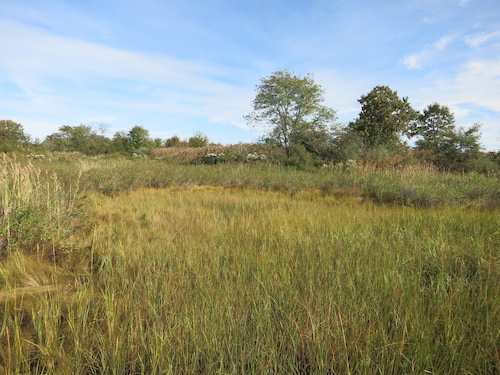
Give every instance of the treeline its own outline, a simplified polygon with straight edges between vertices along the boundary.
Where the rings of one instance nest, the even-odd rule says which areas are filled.
[[[75,126],[64,125],[59,128],[58,132],[49,135],[42,141],[33,141],[30,136],[25,133],[22,125],[11,120],[0,120],[0,152],[28,151],[39,152],[79,152],[86,155],[108,155],[112,154],[127,155],[148,155],[152,149],[166,147],[203,147],[208,146],[209,140],[207,136],[200,132],[195,133],[192,137],[182,141],[177,135],[164,140],[160,138],[151,138],[148,130],[141,126],[137,125],[127,132],[116,132],[112,138],[105,137],[106,127],[102,125],[95,126],[83,124]]]
[[[282,164],[305,168],[340,163],[361,162],[383,167],[400,163],[428,163],[445,170],[489,172],[500,168],[500,152],[483,153],[479,142],[481,124],[475,124],[467,128],[456,127],[454,115],[447,106],[436,103],[429,104],[424,110],[418,111],[413,108],[407,97],[402,97],[388,86],[377,86],[367,94],[360,97],[361,110],[357,118],[345,125],[336,124],[336,111],[323,105],[324,90],[316,83],[311,75],[301,77],[282,69],[262,79],[253,102],[253,111],[245,117],[248,123],[269,129],[259,143],[274,157],[266,159]],[[14,151],[21,148],[52,152],[56,151],[63,152],[75,151],[88,155],[125,155],[148,156],[154,148],[185,147],[198,148],[208,146],[210,142],[207,136],[198,132],[188,139],[182,141],[177,135],[167,139],[151,138],[148,130],[138,125],[127,132],[116,132],[112,138],[105,137],[105,126],[96,125],[61,126],[58,132],[49,135],[41,142],[33,142],[24,132],[22,125],[10,120],[0,120],[0,152]],[[224,161],[242,159],[221,154],[222,158],[209,159]],[[407,140],[414,138],[413,147],[409,146]]]
[[[286,150],[289,164],[317,164],[324,161],[336,163],[358,161],[374,164],[387,164],[392,161],[419,162],[431,163],[442,169],[466,171],[470,170],[485,171],[499,169],[499,153],[481,153],[480,136],[480,123],[465,129],[458,128],[455,123],[455,117],[448,107],[434,102],[420,112],[412,107],[407,97],[400,97],[397,92],[386,86],[378,86],[359,99],[361,110],[357,118],[345,126],[336,125],[336,111],[323,105],[324,90],[314,82],[312,75],[301,77],[285,70],[281,70],[261,79],[253,105],[253,112],[246,116],[248,123],[266,126],[269,130],[265,142],[278,144]],[[405,139],[415,138],[415,146],[411,149]]]

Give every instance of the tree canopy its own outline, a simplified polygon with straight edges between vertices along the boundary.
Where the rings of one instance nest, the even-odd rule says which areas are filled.
[[[409,133],[411,127],[417,116],[416,112],[411,106],[407,97],[399,98],[397,91],[394,91],[387,86],[376,86],[371,92],[360,97],[359,102],[362,106],[358,119],[349,124],[350,129],[361,137],[366,146],[392,145],[400,143],[400,135]]]
[[[441,156],[440,164],[448,167],[452,164],[460,163],[477,156],[481,148],[479,143],[480,131],[480,126],[479,122],[468,128],[457,129],[455,123],[455,117],[448,107],[441,105],[437,103],[433,103],[425,108],[419,116],[413,134],[419,137],[415,144],[417,150],[428,150]]]
[[[416,143],[417,149],[425,149],[435,151],[439,151],[445,139],[453,133],[455,129],[455,117],[448,107],[441,105],[437,103],[433,103],[425,108],[422,113],[418,116],[418,120],[411,135],[416,135],[422,137]]]
[[[58,132],[52,134],[46,137],[43,143],[46,148],[52,151],[76,151],[91,155],[101,154],[107,151],[110,143],[109,139],[98,133],[101,131],[88,125],[81,124],[77,126],[73,126],[65,125],[60,127]]]
[[[29,137],[25,133],[22,125],[18,123],[11,120],[0,120],[0,140],[4,141],[25,142],[29,141]]]
[[[311,75],[300,77],[286,70],[281,70],[261,79],[261,83],[257,87],[257,94],[253,102],[253,111],[245,117],[248,122],[255,125],[263,125],[269,128],[268,137],[285,148],[287,155],[290,156],[295,145],[310,143],[320,135],[328,131],[336,117],[335,111],[323,105],[323,99],[324,90],[316,83]]]

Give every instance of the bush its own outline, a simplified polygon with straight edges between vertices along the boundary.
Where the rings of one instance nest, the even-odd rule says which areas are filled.
[[[322,164],[322,161],[315,155],[307,151],[304,145],[298,144],[293,146],[291,154],[285,161],[285,165],[294,166],[300,169],[306,169],[314,166],[318,166]]]
[[[492,160],[486,156],[481,154],[474,158],[469,160],[465,163],[464,168],[467,172],[490,173],[499,170],[499,166]]]

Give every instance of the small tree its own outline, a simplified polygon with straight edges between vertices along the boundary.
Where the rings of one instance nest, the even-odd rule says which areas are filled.
[[[115,133],[111,142],[111,149],[114,153],[115,152],[122,154],[125,154],[129,152],[129,146],[128,137],[127,133],[122,131],[123,132],[119,132]]]
[[[178,147],[181,145],[181,141],[179,137],[175,135],[165,140],[164,145],[166,147]]]
[[[460,164],[468,161],[478,156],[481,148],[479,141],[480,135],[480,128],[481,124],[477,123],[467,129],[467,128],[458,129],[447,133],[446,136],[441,139],[440,143],[435,151],[443,156],[445,159],[447,166],[456,167],[460,167]]]
[[[448,107],[433,103],[426,108],[419,117],[416,125],[412,134],[422,137],[416,141],[416,149],[432,151],[434,154],[435,162],[442,167],[463,168],[465,163],[479,156],[481,147],[479,142],[480,134],[480,124],[478,123],[467,129],[457,129],[455,125],[455,117]]]
[[[136,125],[129,131],[128,136],[128,142],[130,151],[135,151],[141,148],[147,148],[152,146],[152,142],[149,136],[149,131],[142,126]]]
[[[153,138],[153,143],[154,147],[159,148],[161,148],[163,145],[163,140],[160,138],[155,138],[154,140]]]
[[[360,97],[359,101],[362,106],[358,119],[349,124],[350,129],[361,137],[365,145],[370,146],[390,146],[397,145],[401,143],[400,135],[409,133],[417,115],[416,111],[410,105],[407,97],[399,98],[397,91],[394,91],[387,86],[376,86],[369,94]]]
[[[281,70],[261,79],[261,84],[257,86],[257,94],[253,102],[253,112],[244,117],[248,122],[255,125],[264,125],[269,128],[268,140],[273,140],[286,149],[287,156],[291,156],[295,144],[303,144],[314,145],[318,135],[323,135],[329,131],[329,127],[336,118],[335,111],[323,105],[323,89],[315,83],[311,75],[303,77],[297,76],[285,70]]]
[[[196,132],[193,136],[189,138],[188,142],[188,146],[196,148],[208,146],[209,142],[209,140],[207,136],[200,132]]]

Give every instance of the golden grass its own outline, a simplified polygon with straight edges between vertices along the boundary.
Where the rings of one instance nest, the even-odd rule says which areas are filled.
[[[499,339],[499,277],[500,219],[496,210],[482,212],[449,208],[423,209],[378,205],[363,200],[343,189],[322,189],[315,182],[284,192],[201,186],[203,179],[215,171],[237,181],[258,170],[244,167],[230,169],[192,168],[191,173],[204,177],[166,189],[138,189],[110,197],[94,194],[88,200],[93,228],[86,254],[74,252],[64,268],[33,252],[9,251],[0,263],[0,310],[0,373],[67,374],[348,374],[496,373],[500,365],[496,344]],[[42,179],[34,192],[45,192],[51,200],[41,200],[43,208],[50,204],[50,215],[69,212],[75,205],[75,191],[65,195],[56,179]],[[13,208],[14,184],[10,178],[3,180],[3,199]],[[51,286],[71,283],[71,293],[52,292]],[[392,186],[384,178],[376,187],[386,195]],[[102,164],[82,165],[88,175],[100,170]],[[411,180],[416,171],[412,170],[398,177]],[[260,178],[273,181],[275,169]],[[333,171],[319,177],[342,178]],[[3,215],[3,220],[18,221],[18,216]],[[303,175],[290,172],[286,176],[297,179]],[[13,291],[30,293],[11,298]]]

